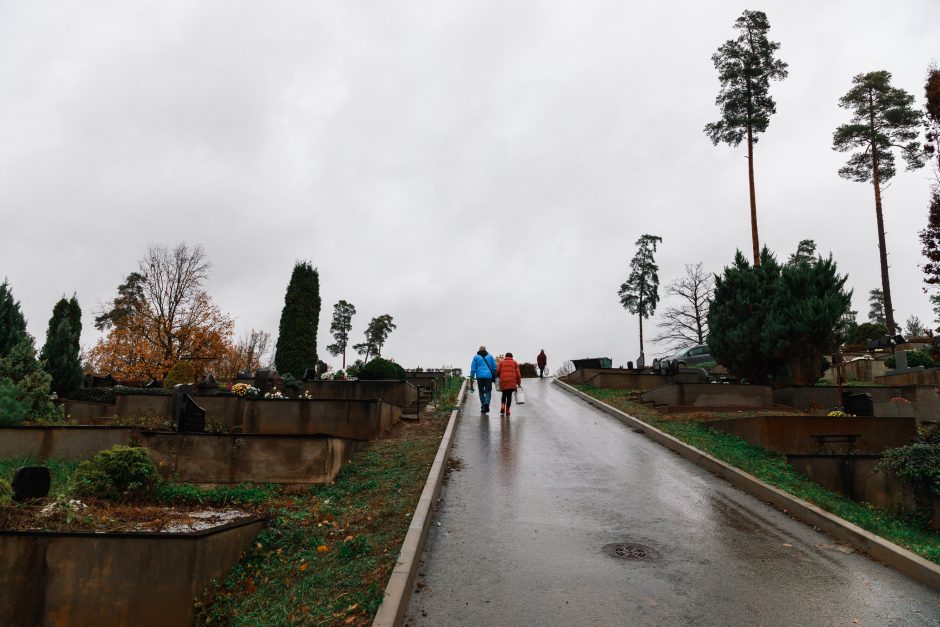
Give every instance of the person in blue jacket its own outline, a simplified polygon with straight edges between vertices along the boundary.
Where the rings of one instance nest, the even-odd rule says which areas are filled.
[[[472,360],[470,371],[470,375],[471,381],[475,379],[477,380],[479,394],[481,405],[481,413],[488,414],[491,399],[493,383],[496,371],[496,363],[494,358],[487,351],[485,346],[480,346],[479,350]]]

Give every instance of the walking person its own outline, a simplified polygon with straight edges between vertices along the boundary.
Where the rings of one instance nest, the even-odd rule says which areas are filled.
[[[544,373],[547,363],[547,357],[545,353],[544,349],[542,349],[537,358],[537,365],[539,369],[539,379],[543,378]]]
[[[471,386],[474,378],[477,382],[478,391],[481,404],[481,414],[488,414],[492,391],[493,383],[496,376],[497,365],[493,356],[488,353],[485,346],[480,346],[479,350],[472,360],[470,371]]]
[[[500,389],[502,393],[500,415],[510,416],[510,408],[512,401],[513,394],[521,384],[522,377],[519,365],[515,361],[511,352],[507,352],[505,358],[501,360],[497,368],[497,375],[499,378]]]

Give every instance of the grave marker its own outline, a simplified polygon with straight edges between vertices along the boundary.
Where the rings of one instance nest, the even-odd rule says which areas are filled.
[[[51,484],[51,475],[48,467],[38,466],[18,467],[15,471],[11,484],[13,491],[13,500],[19,502],[33,498],[42,498],[48,495]]]

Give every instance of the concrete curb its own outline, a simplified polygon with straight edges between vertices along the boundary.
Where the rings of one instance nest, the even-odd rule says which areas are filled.
[[[447,461],[456,432],[455,426],[466,391],[467,383],[465,379],[457,396],[457,407],[452,412],[414,513],[395,565],[384,593],[384,598],[372,623],[373,627],[396,627],[402,624],[404,613],[407,608],[430,527],[432,518],[442,485]]]
[[[880,562],[935,590],[940,590],[940,566],[923,558],[908,550],[871,533],[808,502],[798,498],[764,482],[753,476],[693,447],[662,431],[630,415],[584,393],[556,379],[555,383],[567,391],[615,417],[632,428],[641,429],[646,436],[763,501],[768,502],[789,515],[826,533],[831,537],[852,547]]]

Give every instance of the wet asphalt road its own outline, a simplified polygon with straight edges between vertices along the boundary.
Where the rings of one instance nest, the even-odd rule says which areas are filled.
[[[452,455],[463,465],[447,480],[405,625],[940,625],[940,595],[896,572],[833,543],[831,539],[729,485],[546,381],[526,381],[527,404],[515,408],[510,419],[480,417],[476,393],[464,402]],[[603,546],[620,542],[639,543],[660,553],[656,561],[622,561],[605,555]]]

